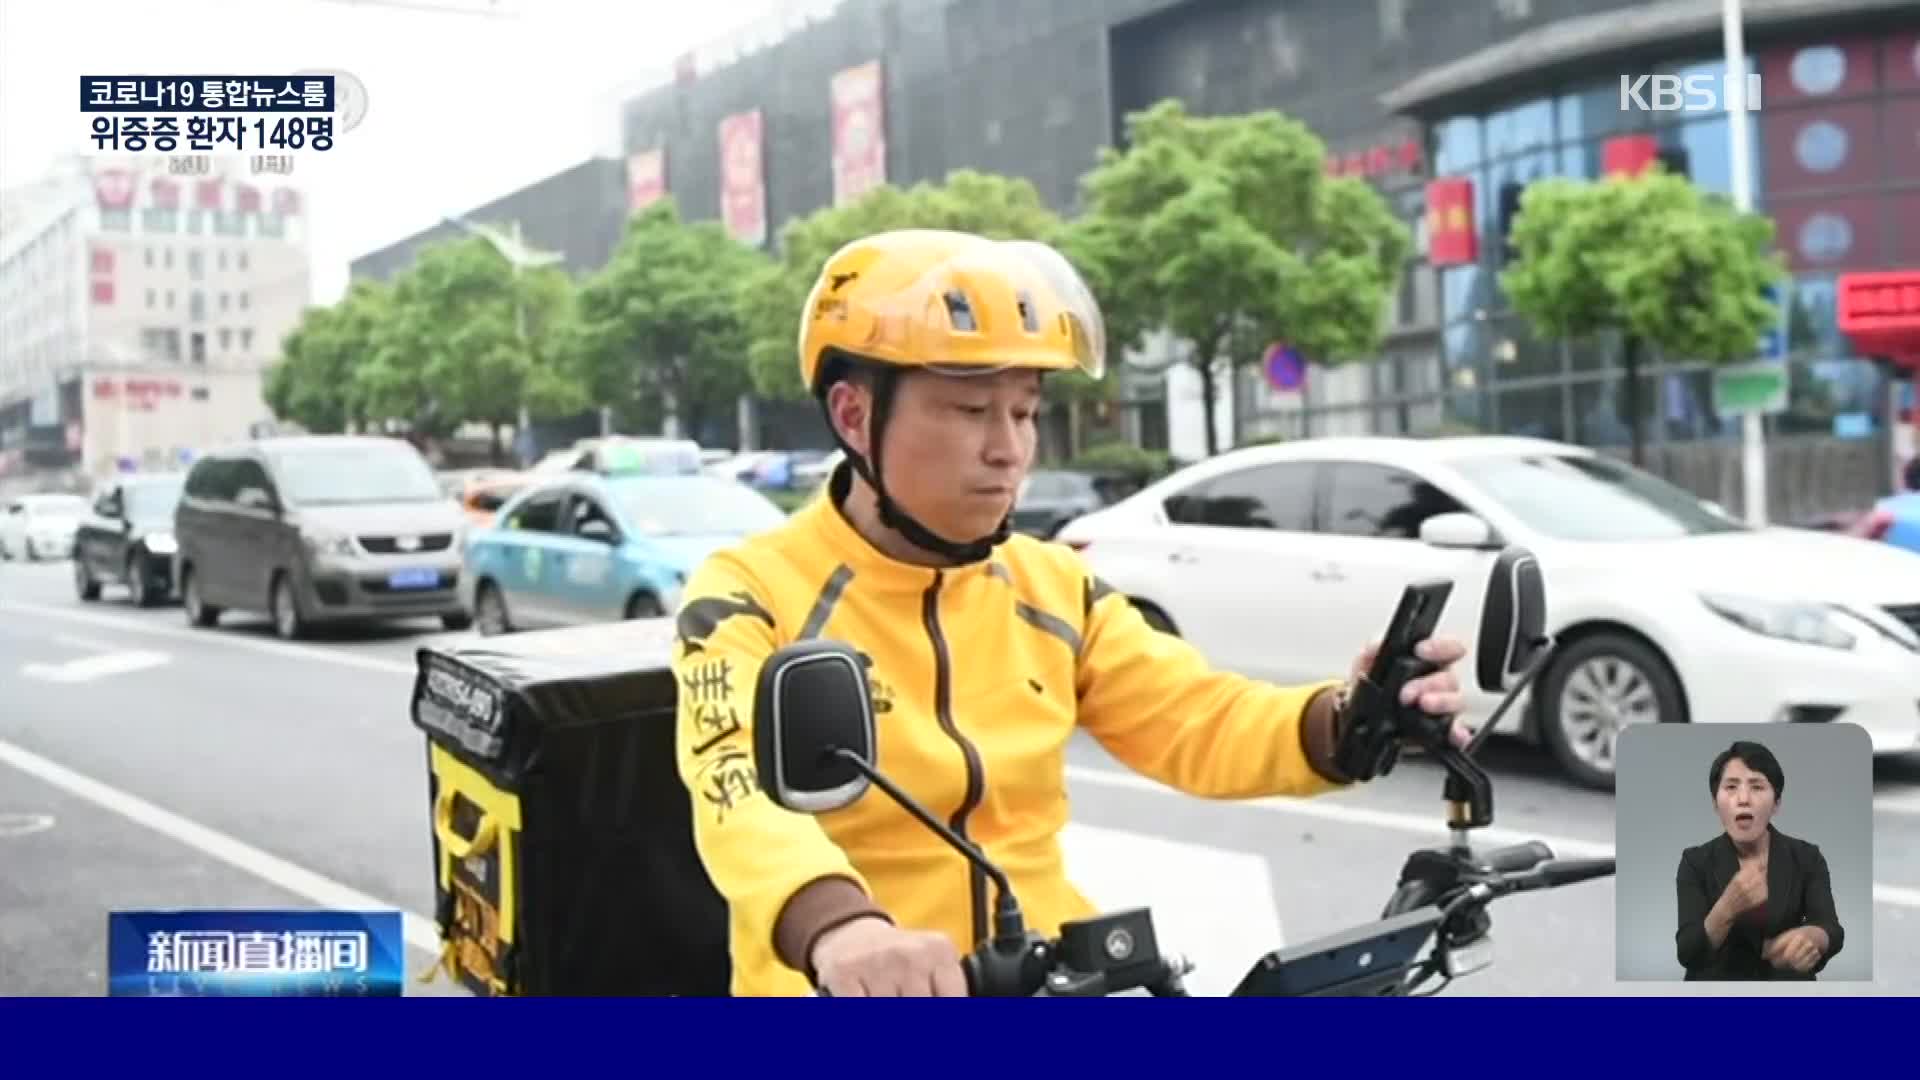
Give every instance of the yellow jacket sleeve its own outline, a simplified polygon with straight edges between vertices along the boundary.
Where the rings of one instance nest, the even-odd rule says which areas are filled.
[[[724,552],[709,559],[691,578],[678,613],[674,671],[679,684],[676,750],[679,771],[693,801],[694,843],[716,888],[730,906],[737,934],[743,927],[750,946],[777,956],[775,930],[788,901],[805,886],[822,878],[844,877],[870,896],[866,882],[814,818],[777,807],[761,790],[754,765],[753,725],[756,684],[764,661],[780,644],[772,606],[745,566]]]
[[[1312,767],[1303,738],[1309,705],[1320,693],[1338,688],[1340,679],[1298,686],[1280,686],[1212,668],[1197,648],[1175,636],[1155,631],[1127,599],[1090,575],[1085,586],[1087,620],[1077,677],[1080,724],[1121,762],[1149,777],[1195,796],[1226,799],[1316,794],[1343,786]]]

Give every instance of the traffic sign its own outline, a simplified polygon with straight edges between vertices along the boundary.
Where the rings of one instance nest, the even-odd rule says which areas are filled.
[[[1306,363],[1296,348],[1284,343],[1273,343],[1266,352],[1263,367],[1267,381],[1274,390],[1282,392],[1298,392],[1304,390],[1306,378]]]
[[[1757,413],[1764,415],[1777,414],[1786,408],[1789,395],[1788,367],[1772,360],[1753,363],[1721,366],[1713,371],[1714,406],[1721,417]]]

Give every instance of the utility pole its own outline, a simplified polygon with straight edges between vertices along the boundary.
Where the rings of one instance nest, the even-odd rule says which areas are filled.
[[[1753,209],[1750,134],[1747,95],[1747,65],[1744,45],[1741,0],[1722,0],[1725,75],[1722,94],[1729,121],[1732,199],[1737,210],[1745,214]],[[1758,528],[1766,523],[1768,489],[1764,415],[1756,410],[1744,413],[1742,420],[1742,455],[1745,517],[1748,523]]]

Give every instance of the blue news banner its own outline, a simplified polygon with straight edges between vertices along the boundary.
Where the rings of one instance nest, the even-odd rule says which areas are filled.
[[[108,915],[109,997],[222,997],[247,996],[395,997],[402,994],[405,958],[401,914],[394,912],[204,910],[119,912]]]
[[[230,151],[303,150],[327,151],[333,148],[337,96],[334,75],[313,74],[292,76],[207,75],[203,76],[80,76],[80,111],[90,116],[89,133],[94,149],[104,152]]]

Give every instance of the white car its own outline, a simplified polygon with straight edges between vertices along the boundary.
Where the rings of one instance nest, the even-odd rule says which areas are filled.
[[[67,494],[31,494],[14,497],[0,504],[0,559],[24,558],[29,561],[50,558],[64,559],[72,554],[78,523],[88,510],[88,502],[80,496]]]
[[[1880,755],[1920,746],[1920,555],[1846,536],[1783,528],[1753,529],[1675,486],[1586,448],[1535,439],[1478,437],[1425,440],[1382,437],[1314,440],[1234,451],[1187,468],[1102,511],[1073,521],[1058,538],[1081,550],[1097,576],[1129,597],[1159,627],[1188,639],[1222,667],[1283,682],[1343,676],[1360,648],[1383,634],[1403,586],[1415,580],[1446,577],[1456,582],[1440,631],[1474,644],[1489,566],[1501,546],[1524,545],[1540,560],[1557,655],[1523,701],[1502,718],[1498,731],[1545,743],[1568,774],[1589,787],[1611,787],[1618,734],[1636,722],[1847,722],[1863,727]],[[1479,690],[1472,655],[1458,669],[1468,687],[1467,721],[1487,717],[1500,696]]]

